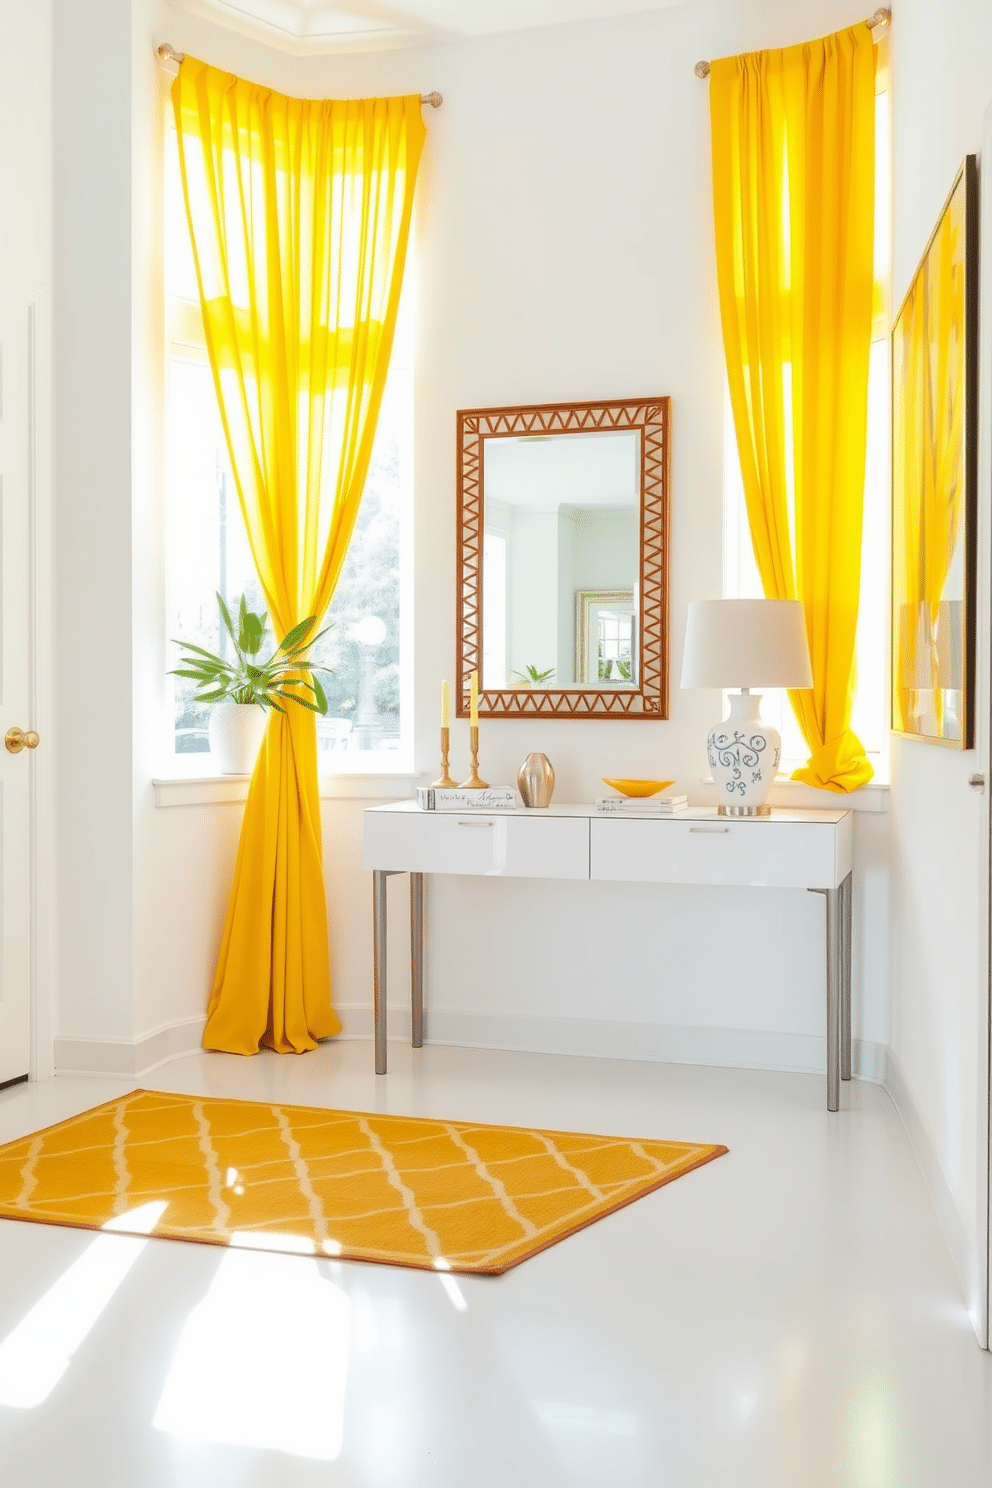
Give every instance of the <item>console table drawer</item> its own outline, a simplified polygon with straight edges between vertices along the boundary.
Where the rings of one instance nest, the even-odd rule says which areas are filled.
[[[837,862],[837,834],[833,825],[806,822],[738,821],[716,818],[709,820],[591,820],[590,875],[593,880],[632,881],[710,885],[821,888],[835,888],[849,870]]]
[[[365,867],[426,873],[577,879],[589,878],[589,822],[587,817],[500,815],[440,813],[395,813],[368,811],[365,816]]]

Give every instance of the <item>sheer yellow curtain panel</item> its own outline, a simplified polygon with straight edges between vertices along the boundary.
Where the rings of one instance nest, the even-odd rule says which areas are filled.
[[[245,81],[186,56],[172,90],[183,186],[210,363],[243,518],[275,634],[280,639],[301,619],[327,610],[345,558],[362,495],[388,368],[409,232],[415,179],[425,133],[418,96],[354,101],[300,100]],[[271,713],[247,801],[203,1046],[251,1055],[264,1045],[282,1052],[303,1052],[342,1027],[332,1006],[320,819],[315,720],[311,711],[289,704],[285,713]]]
[[[710,75],[714,215],[719,293],[729,388],[753,547],[766,598],[803,601],[815,686],[789,695],[811,754],[794,779],[843,793],[865,784],[874,773],[851,723],[860,578],[869,363],[873,313],[875,50],[868,27],[860,24],[812,43],[714,61]]]

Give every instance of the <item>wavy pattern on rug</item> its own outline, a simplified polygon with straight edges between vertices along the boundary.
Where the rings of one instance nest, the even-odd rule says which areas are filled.
[[[728,1151],[722,1146],[604,1136],[202,1097],[139,1090],[0,1148],[0,1217],[97,1229],[114,1219],[114,1230],[127,1233],[126,1215],[155,1200],[167,1204],[151,1234],[174,1239],[348,1258],[431,1269],[496,1275],[594,1221]]]

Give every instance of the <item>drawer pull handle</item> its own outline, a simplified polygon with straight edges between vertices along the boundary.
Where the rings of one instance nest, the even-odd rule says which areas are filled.
[[[494,822],[490,821],[469,821],[459,820],[457,824],[460,827],[479,829],[485,829],[492,828]]]
[[[690,827],[690,833],[707,834],[727,834],[731,831],[729,827]]]

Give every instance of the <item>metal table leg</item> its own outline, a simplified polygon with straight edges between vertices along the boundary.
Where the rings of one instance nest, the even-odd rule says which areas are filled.
[[[387,999],[387,960],[386,956],[387,936],[387,917],[386,884],[389,872],[384,870],[373,870],[373,968],[375,1071],[378,1076],[387,1072],[387,1021],[386,1017]]]
[[[851,1078],[851,928],[852,880],[850,873],[838,888],[833,890],[809,890],[823,895],[825,900],[826,980],[826,1032],[827,1110],[836,1112],[840,1106],[840,1080]]]
[[[423,988],[425,879],[423,873],[410,872],[410,933],[411,955],[411,1042],[415,1049],[423,1046]]]
[[[841,1013],[840,1072],[842,1080],[850,1081],[852,1057],[852,1012],[851,1008],[852,960],[852,875],[850,872],[841,885]]]
[[[826,945],[827,1015],[826,1019],[827,1107],[829,1111],[837,1111],[839,1107],[841,1063],[841,1012],[843,975],[841,967],[842,947],[842,890],[838,888],[826,892]]]
[[[373,971],[375,1070],[377,1075],[387,1073],[387,914],[386,879],[399,870],[373,870]],[[411,1003],[412,1045],[418,1048],[423,1045],[423,988],[425,880],[423,874],[410,872]]]

